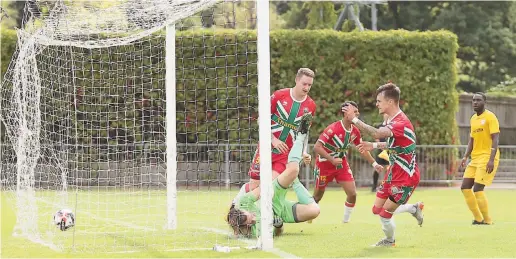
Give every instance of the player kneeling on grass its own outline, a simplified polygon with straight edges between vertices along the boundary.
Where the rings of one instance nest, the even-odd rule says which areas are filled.
[[[304,186],[292,186],[299,202],[295,202],[286,200],[286,196],[288,188],[298,176],[299,172],[299,164],[302,159],[302,153],[305,140],[307,137],[312,117],[312,114],[305,114],[301,119],[294,144],[288,156],[288,162],[284,171],[273,182],[274,194],[272,202],[272,206],[274,214],[274,219],[275,235],[281,234],[283,230],[283,223],[298,223],[313,219],[319,215],[320,211],[318,204],[313,199]],[[260,236],[260,208],[257,202],[260,195],[260,186],[250,192],[243,195],[228,213],[226,219],[236,235],[248,237],[256,237]]]
[[[318,156],[316,160],[316,166],[314,170],[314,174],[316,178],[316,183],[313,196],[317,204],[321,200],[324,194],[326,186],[335,179],[338,184],[343,188],[347,196],[345,204],[344,216],[342,222],[346,223],[350,221],[351,214],[356,202],[356,188],[354,178],[346,157],[347,152],[352,143],[356,146],[362,142],[359,129],[353,125],[350,119],[344,118],[331,124],[322,132],[314,148],[315,152]],[[360,155],[369,162],[374,167],[377,172],[382,172],[383,167],[376,162],[369,152],[365,152]],[[351,106],[355,107],[356,116],[359,116],[358,106],[355,102],[347,101],[342,104],[340,108]]]

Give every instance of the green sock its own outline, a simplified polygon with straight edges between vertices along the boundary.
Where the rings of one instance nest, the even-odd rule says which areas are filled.
[[[293,183],[292,186],[296,194],[298,200],[300,204],[310,204],[314,202],[316,202],[315,201],[312,196],[309,192],[303,185],[299,180],[299,178],[296,178]]]
[[[295,162],[299,163],[302,159],[302,152],[304,147],[304,143],[306,136],[306,134],[298,134],[295,140],[292,148],[289,153],[288,158],[288,162]]]

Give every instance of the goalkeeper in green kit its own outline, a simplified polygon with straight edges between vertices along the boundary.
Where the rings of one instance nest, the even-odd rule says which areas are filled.
[[[312,115],[308,113],[302,116],[296,135],[295,141],[288,157],[288,163],[284,172],[273,181],[274,194],[272,204],[274,215],[274,235],[278,235],[282,233],[283,229],[283,223],[298,223],[307,221],[316,218],[320,212],[320,208],[306,188],[301,185],[294,185],[293,188],[299,202],[295,202],[286,200],[286,194],[289,187],[298,176],[299,170],[299,164],[302,160],[302,156],[305,140],[308,136],[308,131],[311,125]],[[258,200],[260,196],[260,189],[259,187],[247,193],[240,198],[237,203],[233,205],[227,215],[226,220],[233,230],[235,235],[249,237],[256,237],[260,236],[260,209]]]

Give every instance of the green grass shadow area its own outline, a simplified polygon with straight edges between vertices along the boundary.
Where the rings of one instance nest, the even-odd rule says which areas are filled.
[[[2,192],[1,217],[1,258],[164,258],[168,257],[207,258],[264,258],[279,257],[283,254],[244,249],[251,241],[246,242],[229,238],[226,234],[228,230],[222,216],[235,192],[217,191],[182,192],[178,193],[178,229],[174,231],[166,230],[153,220],[164,217],[166,195],[162,190],[138,196],[134,193],[95,191],[80,193],[81,202],[78,210],[76,232],[63,232],[55,231],[54,239],[75,240],[77,251],[58,252],[39,244],[12,235],[15,219],[11,201]],[[364,189],[358,191],[357,203],[350,222],[346,224],[341,223],[346,193],[338,189],[328,189],[321,203],[321,215],[311,223],[285,224],[285,234],[274,240],[275,249],[303,258],[323,257],[372,258],[413,258],[417,257],[438,258],[508,258],[516,256],[514,232],[516,228],[515,209],[511,204],[516,190],[486,189],[491,214],[496,224],[489,226],[471,226],[472,217],[458,188],[418,188],[409,202],[425,201],[425,220],[422,228],[416,225],[416,221],[409,213],[395,215],[397,247],[391,248],[375,248],[369,246],[383,237],[379,218],[371,213],[371,208],[376,195]],[[241,247],[228,253],[215,252],[208,249],[216,243]],[[38,201],[38,213],[50,214],[40,218],[51,217],[51,210]],[[146,203],[149,209],[139,213],[125,213],[136,207],[143,207]],[[207,227],[221,232],[206,231],[198,227]],[[114,223],[119,215],[125,215],[119,223]],[[294,200],[296,195],[290,191],[288,198]],[[180,250],[187,247],[206,250]],[[122,205],[104,206],[116,202]],[[40,225],[44,230],[46,226],[43,221]],[[94,229],[90,233],[87,226]],[[98,199],[100,193],[103,199]]]

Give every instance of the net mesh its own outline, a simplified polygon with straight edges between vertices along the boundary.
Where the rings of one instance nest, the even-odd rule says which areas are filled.
[[[129,252],[144,249],[211,249],[214,244],[238,246],[243,244],[229,237],[224,215],[241,181],[247,180],[247,172],[257,135],[257,95],[255,10],[253,2],[130,0],[116,2],[80,1],[30,2],[26,10],[28,17],[23,29],[18,31],[18,47],[0,88],[2,106],[0,117],[6,128],[7,141],[0,152],[2,188],[10,193],[16,212],[15,234],[60,250]],[[172,126],[166,124],[166,91],[171,90],[166,80],[166,61],[167,50],[165,25],[175,23],[175,71],[177,162],[176,180],[177,190],[177,229],[167,229],[167,187],[166,137]],[[64,232],[60,231],[51,220],[56,210],[70,208],[76,215],[76,226]]]

